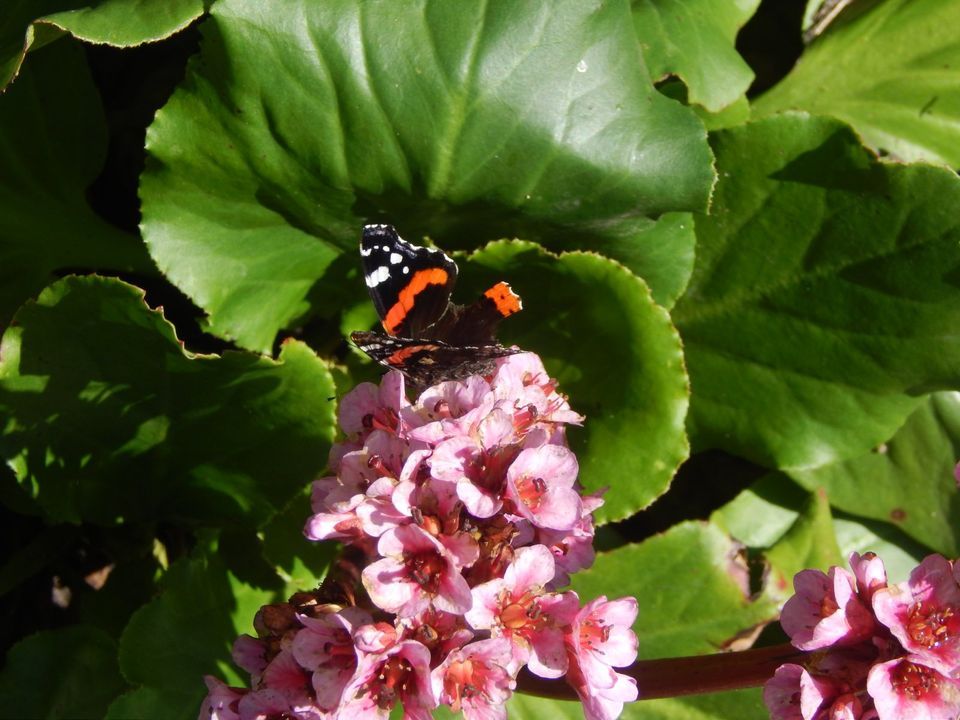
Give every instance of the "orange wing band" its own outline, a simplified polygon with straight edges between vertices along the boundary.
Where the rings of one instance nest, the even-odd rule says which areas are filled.
[[[486,291],[483,295],[493,301],[498,312],[503,317],[507,317],[518,312],[522,309],[521,299],[506,282],[499,282]]]
[[[431,268],[424,270],[420,270],[413,274],[408,283],[401,291],[397,301],[388,311],[382,323],[387,333],[394,334],[403,322],[414,305],[417,295],[430,285],[445,285],[448,281],[448,272],[441,268]]]

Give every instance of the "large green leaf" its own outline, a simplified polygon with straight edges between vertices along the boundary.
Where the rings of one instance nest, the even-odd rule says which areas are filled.
[[[693,655],[714,652],[746,630],[776,618],[776,608],[765,600],[752,601],[747,595],[747,569],[737,559],[738,545],[717,527],[707,523],[686,522],[676,526],[664,534],[599,555],[593,567],[574,576],[572,584],[584,602],[602,594],[609,597],[635,596],[640,604],[640,611],[634,627],[639,640],[640,659]]]
[[[52,520],[108,523],[160,519],[183,522],[261,523],[281,507],[324,466],[334,423],[333,382],[324,364],[302,343],[286,343],[278,361],[231,351],[221,357],[187,355],[162,315],[147,308],[140,290],[116,280],[88,277],[63,279],[43,292],[38,301],[23,307],[0,345],[0,414],[8,418],[0,450]]]
[[[953,471],[960,453],[960,396],[956,393],[941,393],[933,396],[909,417],[906,423],[891,440],[871,452],[848,461],[806,471],[793,471],[788,474],[808,489],[826,488],[832,505],[852,514],[893,523],[910,536],[934,550],[952,557],[960,553],[960,499]]]
[[[952,330],[960,321],[960,294],[956,285],[960,261],[960,180],[947,169],[879,163],[845,126],[833,120],[792,113],[720,132],[713,137],[720,175],[711,216],[697,218],[698,249],[693,278],[672,313],[683,338],[692,385],[691,425],[694,447],[718,447],[771,466],[807,468],[858,455],[890,437],[922,400],[922,392],[956,386],[960,377],[960,336]]]
[[[791,73],[755,103],[756,116],[792,108],[833,115],[849,121],[872,145],[906,160],[934,160],[960,166],[960,35],[960,3],[955,0],[889,0],[861,4],[863,12],[848,11],[822,36],[811,44]]]
[[[478,291],[505,277],[525,299],[524,311],[504,322],[501,334],[506,341],[539,354],[564,393],[569,394],[572,407],[587,417],[583,430],[572,429],[568,435],[580,462],[580,478],[589,491],[610,487],[597,517],[602,522],[625,518],[646,506],[666,490],[677,467],[688,455],[684,426],[689,391],[679,339],[667,313],[653,302],[646,284],[619,264],[599,255],[580,252],[551,255],[532,243],[500,241],[473,254],[466,263],[467,289]]]
[[[750,68],[735,50],[734,43],[737,33],[759,6],[759,0],[632,0],[635,27],[643,48],[644,57],[652,76],[657,79],[675,75],[682,79],[689,91],[689,101],[702,106],[711,112],[717,112],[730,105],[744,95],[754,76]]]
[[[204,0],[5,0],[4,14],[0,19],[0,91],[17,76],[28,50],[41,47],[64,32],[72,33],[76,37],[93,43],[127,47],[163,39],[184,28],[204,12]]]
[[[159,267],[209,314],[212,330],[250,348],[268,350],[277,330],[311,310],[330,311],[316,296],[325,286],[359,297],[363,283],[343,279],[356,260],[332,264],[338,253],[354,252],[361,223],[386,216],[410,239],[428,234],[449,249],[473,248],[491,239],[512,235],[554,243],[553,247],[586,247],[609,233],[617,242],[641,235],[664,212],[705,209],[713,174],[703,128],[692,111],[660,95],[650,85],[625,1],[592,6],[573,0],[533,3],[463,1],[418,3],[286,0],[272,3],[221,0],[205,25],[201,57],[148,131],[149,164],[141,185],[145,238]],[[659,244],[638,242],[654,251]]]
[[[14,87],[0,97],[0,328],[4,327],[21,304],[55,279],[57,270],[82,267],[155,272],[141,240],[109,225],[92,211],[85,198],[85,189],[100,171],[106,152],[106,128],[98,96],[81,50],[72,42],[62,41],[37,53]]]
[[[9,650],[0,679],[0,696],[3,700],[0,710],[0,718],[15,720],[26,718],[42,718],[46,720],[102,717],[108,704],[126,688],[117,666],[117,643],[102,630],[82,625],[41,632],[27,638]]]

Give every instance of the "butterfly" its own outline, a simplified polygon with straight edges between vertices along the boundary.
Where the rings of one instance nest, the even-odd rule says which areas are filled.
[[[473,304],[465,306],[452,303],[451,297],[458,273],[457,263],[439,249],[414,245],[402,239],[392,225],[374,224],[363,227],[360,245],[361,261],[365,282],[385,333],[358,331],[351,334],[352,341],[363,351],[380,364],[403,373],[415,392],[445,380],[459,380],[475,374],[485,375],[492,371],[495,359],[517,353],[521,350],[502,346],[495,340],[495,330],[500,321],[522,309],[521,299],[506,282],[498,282],[485,292]]]

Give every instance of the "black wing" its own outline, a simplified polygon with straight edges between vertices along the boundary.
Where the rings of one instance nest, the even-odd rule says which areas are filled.
[[[402,239],[392,225],[366,225],[363,230],[360,246],[361,262],[367,288],[384,328],[390,336],[419,337],[445,314],[449,306],[458,271],[456,263],[440,250],[413,245]]]

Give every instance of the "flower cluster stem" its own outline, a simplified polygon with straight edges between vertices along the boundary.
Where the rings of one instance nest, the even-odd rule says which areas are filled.
[[[711,655],[639,661],[620,671],[637,679],[640,700],[664,698],[725,691],[761,686],[772,677],[777,668],[784,663],[802,663],[807,653],[798,650],[788,643],[780,645]],[[517,691],[550,699],[577,700],[576,695],[570,686],[562,681],[545,679],[524,671],[518,676]]]

